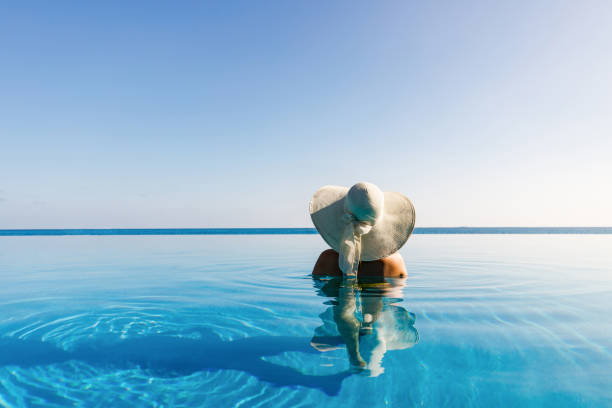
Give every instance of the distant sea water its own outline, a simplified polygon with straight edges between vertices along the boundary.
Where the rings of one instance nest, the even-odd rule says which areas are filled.
[[[114,229],[0,229],[0,236],[51,236],[74,235],[294,235],[317,234],[316,228],[150,228],[144,229],[124,228]],[[430,227],[423,227],[414,229],[414,234],[612,234],[612,227]]]

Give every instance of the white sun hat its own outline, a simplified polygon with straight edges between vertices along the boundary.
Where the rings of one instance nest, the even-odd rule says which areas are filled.
[[[325,186],[316,191],[310,203],[310,214],[315,227],[326,242],[339,253],[339,265],[345,276],[356,276],[359,262],[376,260],[389,256],[401,248],[413,231],[415,222],[415,210],[409,199],[400,193],[392,192],[382,192],[374,183],[360,182],[350,188],[339,186]]]

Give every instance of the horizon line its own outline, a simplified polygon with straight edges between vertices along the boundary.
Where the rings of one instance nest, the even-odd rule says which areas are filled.
[[[304,235],[317,234],[317,230],[312,227],[228,227],[226,228],[39,228],[17,229],[0,229],[0,236],[64,236],[69,235],[73,236],[84,235]],[[415,227],[412,234],[612,234],[612,227],[483,227],[473,227],[461,226],[459,227]]]

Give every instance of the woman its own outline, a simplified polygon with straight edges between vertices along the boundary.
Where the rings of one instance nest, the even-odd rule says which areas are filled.
[[[327,186],[320,188],[314,195],[310,205],[310,215],[315,226],[322,237],[333,249],[322,252],[312,274],[319,275],[340,275],[344,277],[371,276],[402,277],[406,275],[403,259],[397,252],[408,239],[414,229],[415,219],[414,207],[408,198],[398,193],[382,191],[372,183],[360,182],[351,187]]]

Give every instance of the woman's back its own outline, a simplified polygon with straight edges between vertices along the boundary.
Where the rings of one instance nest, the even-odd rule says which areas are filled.
[[[363,261],[359,264],[358,273],[358,277],[384,277],[399,278],[407,276],[405,265],[402,257],[399,253],[395,253],[387,257],[373,261]],[[331,248],[322,252],[315,264],[312,274],[316,276],[342,276],[342,272],[339,267],[339,254]]]

